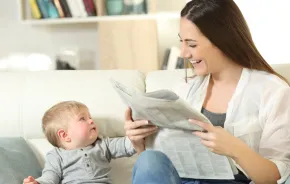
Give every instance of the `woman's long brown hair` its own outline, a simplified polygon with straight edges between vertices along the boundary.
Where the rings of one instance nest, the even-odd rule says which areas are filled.
[[[186,18],[196,25],[203,34],[218,48],[228,57],[233,61],[238,64],[246,68],[258,70],[267,72],[273,74],[277,76],[289,84],[286,78],[276,72],[265,60],[261,55],[253,42],[251,34],[247,24],[240,10],[233,0],[193,0],[188,2],[181,12],[181,16]]]

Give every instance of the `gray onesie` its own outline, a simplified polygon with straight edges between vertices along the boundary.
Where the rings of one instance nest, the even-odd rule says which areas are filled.
[[[84,148],[80,149],[71,150],[67,150],[60,148],[55,148],[51,151],[47,153],[46,158],[45,166],[42,172],[42,176],[36,179],[37,182],[41,184],[87,184],[91,183],[96,184],[108,184],[113,183],[109,176],[110,171],[111,169],[109,164],[111,159],[123,157],[130,157],[136,153],[130,141],[127,137],[122,137],[120,138],[106,138],[98,139],[94,144]]]

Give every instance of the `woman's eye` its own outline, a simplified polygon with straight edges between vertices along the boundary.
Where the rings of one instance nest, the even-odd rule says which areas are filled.
[[[195,45],[189,45],[189,47],[195,48],[197,46]]]
[[[80,121],[85,121],[85,119],[86,118],[82,117],[81,116]]]

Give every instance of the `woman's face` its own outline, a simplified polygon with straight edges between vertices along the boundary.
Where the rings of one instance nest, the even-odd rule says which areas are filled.
[[[210,73],[214,73],[218,72],[224,67],[226,58],[221,51],[208,40],[200,31],[197,26],[190,21],[186,18],[181,18],[180,25],[180,31],[179,35],[181,42],[181,56],[188,59],[192,65],[194,69],[195,75],[205,75]]]

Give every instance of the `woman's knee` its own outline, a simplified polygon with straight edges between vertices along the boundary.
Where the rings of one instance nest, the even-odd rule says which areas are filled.
[[[135,167],[145,169],[154,170],[158,170],[164,167],[166,168],[167,167],[172,168],[173,166],[171,162],[167,156],[163,153],[159,151],[147,150],[143,152],[142,152],[136,162]]]
[[[142,183],[149,183],[154,184],[159,183],[157,184],[166,183],[179,184],[181,183],[180,178],[177,172],[169,158],[163,153],[158,151],[148,150],[147,150],[140,154],[140,155],[134,167],[133,171],[132,180],[134,184],[137,183],[137,184]]]

